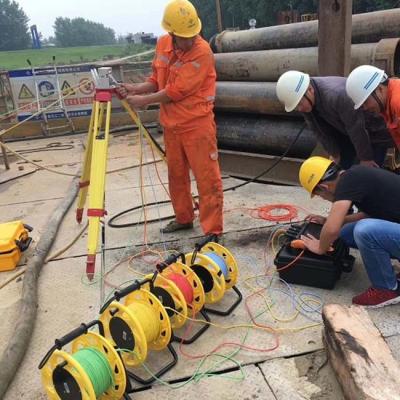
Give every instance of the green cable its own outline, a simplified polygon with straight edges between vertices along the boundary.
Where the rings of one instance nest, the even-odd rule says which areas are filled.
[[[88,376],[93,386],[97,398],[106,392],[114,384],[113,379],[113,372],[109,363],[105,355],[96,348],[83,348],[72,355],[73,359],[77,361],[82,367]]]

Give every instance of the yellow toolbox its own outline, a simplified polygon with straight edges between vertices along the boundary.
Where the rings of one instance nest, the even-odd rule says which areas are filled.
[[[14,269],[17,265],[21,257],[21,253],[28,248],[32,240],[28,233],[32,231],[32,228],[21,221],[14,221],[6,223],[0,224],[0,271],[6,271]]]

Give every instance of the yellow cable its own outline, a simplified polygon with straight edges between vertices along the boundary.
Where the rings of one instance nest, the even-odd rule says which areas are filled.
[[[167,310],[169,310],[195,323],[200,323],[209,325],[219,329],[227,330],[247,328],[264,331],[271,332],[294,332],[303,330],[315,327],[321,325],[321,323],[317,323],[304,326],[300,327],[286,328],[264,327],[258,326],[252,323],[248,324],[223,325],[201,319],[197,319],[186,316],[174,309],[169,307],[163,307]]]

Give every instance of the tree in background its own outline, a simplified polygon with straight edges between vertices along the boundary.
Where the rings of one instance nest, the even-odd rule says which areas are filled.
[[[393,8],[396,8],[400,6],[400,0],[353,0],[353,13],[362,13]]]
[[[224,29],[230,28],[249,29],[248,21],[252,18],[256,19],[258,27],[276,25],[279,12],[293,9],[298,11],[301,14],[317,13],[318,9],[318,0],[220,0],[222,15]],[[203,36],[208,39],[212,36],[217,33],[216,10],[216,4],[215,0],[191,0],[198,11],[203,24]],[[400,6],[400,0],[353,0],[353,13],[360,13],[392,8]]]
[[[56,44],[61,47],[85,46],[114,44],[116,42],[115,37],[115,33],[113,29],[105,27],[103,24],[94,22],[80,18],[72,18],[74,19],[59,17],[55,20],[54,27]]]
[[[28,18],[23,10],[15,1],[5,0],[0,0],[0,51],[9,50],[16,50],[25,49],[29,47],[31,43],[30,35],[28,29]]]

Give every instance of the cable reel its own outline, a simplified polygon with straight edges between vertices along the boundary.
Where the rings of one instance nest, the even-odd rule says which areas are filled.
[[[100,318],[104,335],[111,343],[122,351],[121,355],[125,365],[130,368],[140,366],[147,358],[148,350],[154,350],[159,351],[168,348],[173,357],[173,361],[159,372],[162,374],[172,368],[177,362],[177,356],[170,343],[172,335],[171,323],[166,310],[156,296],[149,291],[142,288],[151,280],[149,278],[141,282],[137,281],[128,287],[116,292],[113,297],[116,301],[111,300],[102,307]],[[128,370],[128,375],[140,383],[145,384],[151,383],[156,379],[152,377],[150,380],[144,380]],[[118,301],[125,297],[124,305]]]
[[[87,331],[91,327],[99,323],[94,321],[87,325],[83,324],[79,327],[62,338],[55,341],[55,345],[46,355],[38,367],[42,370],[42,383],[50,400],[119,400],[124,397],[127,387],[126,371],[121,359],[111,343],[97,333]],[[68,344],[73,340],[70,353],[61,348]]]
[[[152,293],[162,302],[163,306],[169,308],[167,311],[173,329],[179,329],[185,324],[188,313],[188,307],[195,314],[201,311],[205,303],[205,294],[200,280],[194,272],[183,263],[184,259],[184,254],[179,254],[175,255],[171,255],[161,263],[157,264],[157,272],[153,275],[146,276],[151,281],[146,285]],[[178,312],[177,314],[173,310]]]
[[[225,278],[225,289],[228,290],[232,288],[237,282],[238,278],[238,266],[236,261],[231,252],[226,248],[219,244],[215,242],[209,242],[200,250],[202,254],[210,258],[215,262],[216,262],[222,271]]]
[[[166,309],[171,325],[172,329],[178,329],[184,325],[188,313],[188,309],[186,299],[183,293],[173,281],[159,274],[156,274],[152,283],[147,283],[144,288],[154,294]],[[151,274],[145,277],[148,279],[152,279],[153,275]]]
[[[212,259],[204,254],[198,253],[197,254],[193,252],[185,255],[185,260],[201,281],[205,294],[205,304],[212,304],[220,301],[223,297],[226,289],[225,278],[219,265]]]
[[[131,310],[124,305],[114,300],[109,306],[99,317],[103,327],[105,337],[112,341],[116,347],[133,353],[126,353],[122,354],[123,359],[125,364],[130,367],[135,367],[140,365],[146,360],[148,352],[148,346],[145,333],[141,323]]]
[[[186,323],[188,316],[188,312],[191,311],[191,316],[195,317],[199,312],[207,323],[211,321],[203,308],[205,303],[205,293],[201,281],[194,271],[184,264],[184,254],[175,254],[170,256],[156,266],[157,270],[154,274],[146,277],[150,281],[144,286],[153,293],[162,303],[166,309],[174,331],[179,330]],[[196,340],[209,328],[210,324],[205,324],[190,337],[182,338],[174,334],[173,341],[177,341],[183,344],[191,344]]]
[[[230,314],[238,305],[242,301],[242,296],[239,290],[235,285],[238,279],[238,266],[236,260],[228,249],[217,243],[217,235],[211,235],[204,238],[200,243],[196,244],[194,252],[186,254],[185,259],[189,266],[199,277],[202,283],[206,297],[206,304],[213,304],[219,302],[224,296],[229,289],[233,289],[238,297],[228,310],[224,311],[205,308],[207,312],[225,316]]]

